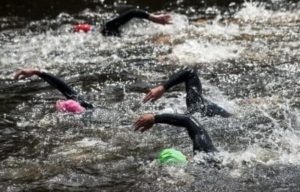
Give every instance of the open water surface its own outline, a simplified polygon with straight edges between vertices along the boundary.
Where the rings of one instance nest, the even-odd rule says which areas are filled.
[[[87,21],[99,28],[103,22],[112,17],[121,9],[136,5],[135,1],[114,3],[102,1],[79,1],[79,8],[53,3],[55,10],[41,13],[33,6],[36,2],[32,1],[34,16],[20,10],[13,1],[5,2],[2,7],[14,7],[0,17],[0,137],[0,191],[14,192],[23,191],[189,191],[248,192],[258,191],[287,192],[300,192],[300,186],[300,45],[300,2],[274,0],[266,3],[252,2],[221,3],[217,1],[208,3],[189,1],[168,2],[164,4],[142,2],[140,7],[153,11],[169,11],[173,19],[173,25],[163,26],[140,20],[134,20],[124,27],[122,37],[104,37],[99,33],[71,33],[72,24]],[[163,125],[156,125],[144,134],[133,132],[132,123],[139,115],[148,112],[160,112],[183,113],[185,109],[185,99],[184,86],[177,86],[154,104],[142,104],[142,99],[148,89],[161,83],[174,71],[186,65],[197,68],[202,82],[205,97],[217,103],[235,115],[227,119],[218,117],[210,118],[197,117],[211,136],[220,153],[213,157],[201,152],[193,157],[191,141],[184,129]],[[54,110],[55,100],[63,98],[61,94],[37,78],[33,78],[16,82],[11,79],[17,69],[35,67],[44,69],[64,79],[78,91],[97,106],[95,111],[81,115],[60,114]],[[189,163],[185,166],[161,166],[155,159],[162,148],[173,147],[182,151],[189,157]]]

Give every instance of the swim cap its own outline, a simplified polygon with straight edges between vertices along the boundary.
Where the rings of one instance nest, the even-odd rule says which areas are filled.
[[[73,28],[75,32],[81,32],[82,31],[87,33],[88,32],[92,30],[92,26],[88,24],[76,24],[78,25],[74,25]]]
[[[76,101],[69,99],[71,100],[58,100],[56,103],[56,109],[60,112],[67,112],[76,113],[80,113],[85,111],[85,108],[84,108]]]
[[[179,151],[171,148],[167,149],[165,149],[161,151],[159,155],[159,159],[160,163],[165,164],[185,164],[187,161],[186,156],[182,154],[183,153]]]

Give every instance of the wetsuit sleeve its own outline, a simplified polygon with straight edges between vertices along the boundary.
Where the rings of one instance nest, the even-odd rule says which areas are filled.
[[[77,95],[77,92],[75,91],[65,83],[65,82],[60,79],[56,77],[51,74],[45,72],[41,72],[38,76],[44,80],[52,86],[59,90],[67,99],[73,99],[74,96]]]
[[[114,19],[108,22],[111,25],[115,25],[113,26],[120,27],[122,25],[123,25],[129,21],[133,18],[135,18],[148,19],[150,15],[146,12],[142,10],[134,9],[132,10],[130,10],[120,15]]]
[[[174,86],[183,82],[185,82],[194,76],[195,72],[193,69],[189,68],[185,68],[176,73],[171,76],[163,85],[166,90],[167,90]]]
[[[119,35],[119,27],[125,24],[133,18],[149,19],[150,15],[150,14],[142,10],[137,9],[133,9],[126,12],[111,20],[106,23],[105,24],[103,29],[102,30],[102,34],[105,35]]]
[[[208,134],[202,126],[194,118],[187,115],[171,114],[158,114],[160,115],[155,115],[155,123],[160,123],[172,125],[186,128],[190,137],[193,142],[193,145],[194,151],[199,151],[212,152],[217,151],[212,142]]]
[[[59,90],[67,99],[72,99],[78,101],[83,107],[88,108],[92,108],[92,105],[85,101],[84,101],[82,97],[62,80],[56,77],[51,74],[44,72],[42,72],[37,75],[44,80],[52,86]]]

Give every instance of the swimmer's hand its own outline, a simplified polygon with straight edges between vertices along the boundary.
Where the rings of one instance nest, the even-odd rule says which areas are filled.
[[[152,13],[149,17],[149,20],[156,23],[164,25],[167,24],[172,24],[171,20],[171,16],[169,15],[152,15]]]
[[[155,121],[155,119],[154,114],[145,114],[141,116],[140,116],[136,122],[134,124],[134,131],[139,131],[143,132],[151,128],[153,125]]]
[[[148,101],[154,102],[155,101],[158,99],[164,94],[165,90],[164,86],[160,85],[161,86],[158,86],[150,90],[148,94],[144,97],[143,102],[146,103]]]
[[[40,70],[36,69],[20,69],[22,70],[18,70],[15,74],[14,79],[17,80],[24,79],[35,75],[39,75],[40,74]]]

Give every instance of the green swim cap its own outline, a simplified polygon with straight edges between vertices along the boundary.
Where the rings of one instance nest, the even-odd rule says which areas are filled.
[[[161,164],[184,164],[188,161],[187,160],[186,156],[181,153],[180,151],[170,148],[168,149],[164,149],[161,151],[160,152],[159,156],[159,160]]]

